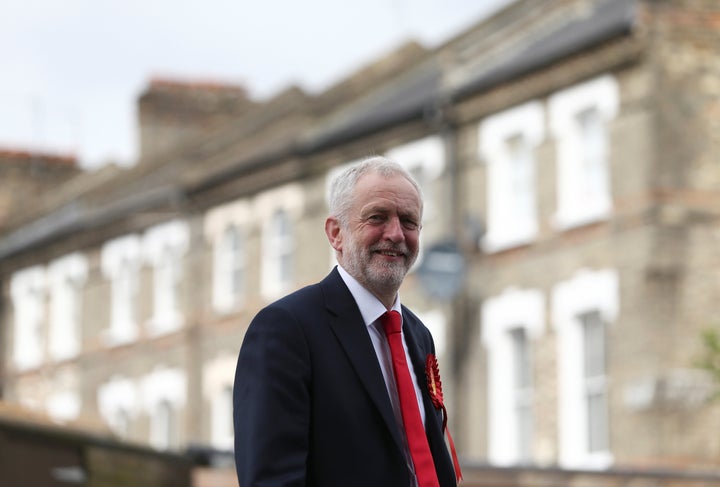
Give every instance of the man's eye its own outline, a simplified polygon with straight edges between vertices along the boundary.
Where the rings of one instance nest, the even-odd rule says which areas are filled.
[[[402,223],[405,228],[409,230],[416,230],[418,227],[418,223],[412,220],[404,220]]]
[[[376,223],[379,223],[384,221],[384,217],[381,215],[371,215],[368,217],[368,221]]]

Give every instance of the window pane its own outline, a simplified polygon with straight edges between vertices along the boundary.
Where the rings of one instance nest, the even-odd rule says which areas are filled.
[[[224,432],[227,438],[232,438],[234,434],[233,415],[233,390],[231,385],[227,385],[223,390],[222,398],[224,405],[225,417],[220,419],[225,423]]]
[[[523,389],[532,386],[530,355],[529,345],[526,330],[523,328],[516,328],[511,331],[511,335],[513,343],[514,357],[514,367],[515,385],[516,389]]]
[[[276,212],[274,217],[275,225],[274,224],[275,232],[275,254],[277,261],[277,279],[283,286],[288,284],[292,279],[293,257],[292,227],[287,212],[281,209]]]
[[[229,279],[229,287],[232,297],[233,302],[236,302],[238,297],[243,293],[244,289],[245,259],[244,255],[245,251],[245,244],[243,236],[237,227],[229,227],[227,236],[229,253],[228,258],[228,266],[230,274]]]
[[[581,189],[585,197],[593,204],[608,197],[607,176],[606,145],[607,144],[604,123],[597,109],[589,109],[581,112],[576,116],[580,135],[579,147],[582,147],[580,165]]]
[[[584,351],[584,377],[589,378],[605,375],[605,327],[598,311],[593,311],[584,314],[580,317],[583,329]]]
[[[587,402],[587,412],[589,420],[588,427],[588,449],[590,453],[595,452],[606,451],[609,449],[608,434],[609,427],[608,422],[606,400],[606,394],[602,392],[588,394]]]
[[[514,217],[524,221],[532,219],[534,196],[534,191],[531,154],[529,146],[526,140],[520,136],[515,136],[507,140],[509,188],[512,199]]]
[[[158,405],[157,416],[157,430],[157,445],[161,448],[168,448],[176,446],[177,433],[176,416],[175,412],[169,401],[165,400]]]
[[[532,372],[532,362],[529,342],[525,328],[518,327],[510,331],[513,352],[514,400],[515,417],[517,432],[518,458],[523,461],[531,460],[531,448],[533,424],[533,417],[532,413],[533,403]]]
[[[113,282],[114,294],[112,301],[113,313],[114,320],[113,327],[121,336],[127,335],[136,322],[137,282],[136,270],[132,264],[126,261],[121,265],[117,279]]]
[[[129,438],[130,420],[128,412],[123,409],[118,409],[115,415],[114,422],[114,427],[115,433],[121,437],[121,438],[125,439]]]
[[[584,373],[585,387],[585,398],[587,418],[587,424],[588,452],[606,451],[609,447],[609,437],[606,371],[606,343],[605,326],[598,310],[581,314],[580,319],[582,325],[583,339]]]

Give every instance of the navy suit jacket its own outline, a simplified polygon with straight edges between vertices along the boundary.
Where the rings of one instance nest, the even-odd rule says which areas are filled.
[[[324,280],[293,293],[261,310],[250,324],[239,354],[234,387],[235,460],[240,487],[310,486],[315,487],[409,487],[411,479],[404,457],[400,428],[393,413],[380,367],[369,335],[356,302],[335,268]],[[441,487],[456,486],[455,474],[442,432],[442,414],[431,403],[425,379],[425,358],[435,351],[430,332],[413,313],[403,307],[403,329],[411,357],[422,391],[426,416],[425,427]]]

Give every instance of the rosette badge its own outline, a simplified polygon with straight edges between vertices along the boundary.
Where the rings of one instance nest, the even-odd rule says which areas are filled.
[[[443,420],[442,430],[447,436],[455,469],[456,477],[458,481],[462,479],[462,474],[456,452],[454,442],[447,427],[447,411],[444,402],[438,362],[434,354],[428,354],[426,360],[426,373],[428,388],[432,403],[437,410],[442,410]]]
[[[443,400],[442,384],[441,382],[438,363],[434,354],[428,354],[426,361],[426,374],[428,382],[428,387],[433,405],[438,409],[442,409],[444,418],[443,427],[444,431],[446,427],[447,415]]]

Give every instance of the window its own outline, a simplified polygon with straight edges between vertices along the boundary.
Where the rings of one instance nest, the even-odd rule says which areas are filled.
[[[247,201],[241,200],[214,208],[209,211],[205,219],[205,234],[213,249],[212,283],[212,303],[214,310],[220,313],[227,313],[237,309],[242,305],[247,292],[247,285],[248,245],[247,238],[251,212]]]
[[[431,333],[434,342],[436,355],[442,369],[443,361],[445,357],[447,337],[447,319],[442,310],[438,309],[428,309],[430,310],[418,311],[417,315],[426,326]]]
[[[608,218],[612,209],[612,200],[610,184],[610,177],[608,124],[616,117],[619,107],[619,97],[617,83],[611,76],[604,76],[559,92],[551,97],[549,101],[550,121],[557,148],[557,200],[556,223],[559,228],[568,228]]]
[[[165,450],[178,446],[177,439],[177,424],[176,412],[172,404],[167,400],[162,400],[157,404],[155,412],[151,420],[151,444],[156,448]]]
[[[203,394],[210,407],[210,413],[211,443],[214,448],[221,450],[231,450],[233,446],[234,431],[233,426],[233,390],[234,372],[237,361],[235,354],[227,353],[219,357],[207,361],[203,366]]]
[[[296,252],[297,248],[295,224],[300,218],[303,205],[303,192],[301,187],[297,185],[287,185],[262,194],[255,200],[256,214],[261,222],[263,220],[261,288],[262,294],[269,299],[273,299],[291,290],[295,283],[296,262]]]
[[[148,229],[143,238],[143,249],[144,257],[153,268],[153,311],[149,324],[150,332],[157,334],[166,333],[174,330],[181,326],[183,318],[181,310],[182,299],[181,294],[181,288],[183,273],[183,257],[188,250],[189,242],[189,229],[185,222],[175,220]]]
[[[185,374],[182,370],[159,367],[144,377],[141,381],[143,405],[150,419],[150,442],[155,448],[162,449],[175,448],[179,446],[182,432],[181,411],[186,402],[186,381]]]
[[[106,340],[112,345],[126,343],[135,339],[138,334],[138,318],[137,314],[138,304],[140,257],[140,243],[137,236],[124,236],[106,243],[102,250],[101,264],[103,273],[110,281],[110,325],[105,335]]]
[[[217,415],[213,414],[213,436],[212,441],[215,446],[222,449],[233,449],[234,428],[233,421],[233,388],[231,384],[227,384],[222,388],[217,400],[217,406],[216,404]]]
[[[538,230],[537,215],[536,172],[534,152],[544,137],[543,113],[541,105],[535,101],[489,117],[480,124],[479,135],[480,145],[479,150],[487,164],[487,232],[483,243],[486,251],[496,251],[531,242]]]
[[[130,436],[130,415],[128,411],[122,408],[118,408],[111,423],[113,431],[122,439],[128,439]]]
[[[48,269],[50,293],[49,353],[56,360],[63,360],[74,356],[80,351],[82,310],[82,293],[87,277],[87,262],[84,256],[77,254],[72,254],[51,262]]]
[[[226,228],[218,245],[215,252],[217,279],[219,280],[215,298],[215,307],[219,310],[229,310],[237,308],[245,293],[246,283],[246,244],[243,232],[237,225],[231,225]]]
[[[583,374],[587,420],[587,451],[591,453],[607,451],[609,447],[609,440],[608,436],[609,428],[607,405],[607,391],[605,346],[605,327],[597,310],[580,314],[579,319],[582,327],[584,363]]]
[[[273,215],[271,223],[270,234],[268,240],[268,252],[274,255],[275,264],[274,266],[275,278],[285,287],[292,282],[293,274],[293,253],[294,247],[292,223],[287,211],[283,209],[277,209]]]
[[[15,273],[11,279],[11,294],[14,308],[13,339],[13,357],[16,367],[21,370],[40,366],[43,360],[45,343],[44,336],[45,294],[45,270],[38,265]]]
[[[558,363],[560,374],[559,406],[560,460],[563,466],[570,468],[607,468],[612,462],[610,435],[608,389],[607,378],[607,330],[617,318],[619,297],[617,273],[611,270],[593,271],[584,270],[578,272],[574,277],[555,286],[553,293],[553,319],[558,335]]]
[[[482,308],[483,330],[483,342],[488,354],[488,407],[489,459],[492,464],[511,465],[532,461],[534,418],[534,364],[532,352],[532,342],[541,336],[544,330],[544,299],[540,291],[509,288],[499,295],[486,300]]]
[[[435,197],[433,184],[442,174],[446,166],[445,148],[441,136],[429,136],[394,148],[387,152],[386,157],[402,165],[417,181],[423,193],[424,205],[423,219],[427,220],[432,218],[437,214],[439,203]]]
[[[159,258],[155,270],[155,294],[154,307],[157,311],[156,318],[160,316],[167,317],[168,322],[176,319],[174,315],[178,313],[177,309],[180,302],[180,287],[182,272],[177,258],[172,255],[172,250],[168,247],[165,251],[163,256]],[[156,320],[156,325],[159,325],[158,321],[162,321],[162,317]]]
[[[519,462],[529,462],[531,458],[531,449],[533,433],[533,409],[534,397],[532,376],[533,372],[530,344],[526,329],[520,326],[509,331],[512,344],[513,376],[513,408],[515,416],[516,431],[517,437],[516,441],[518,446],[517,453]]]
[[[61,422],[71,421],[76,419],[80,416],[81,404],[79,394],[73,391],[65,391],[51,394],[47,400],[46,407],[48,414],[53,420]]]
[[[139,392],[135,382],[129,379],[121,377],[113,377],[112,379],[99,387],[97,395],[97,401],[100,414],[112,431],[119,436],[126,439],[130,438],[131,427],[132,421],[139,409]]]

